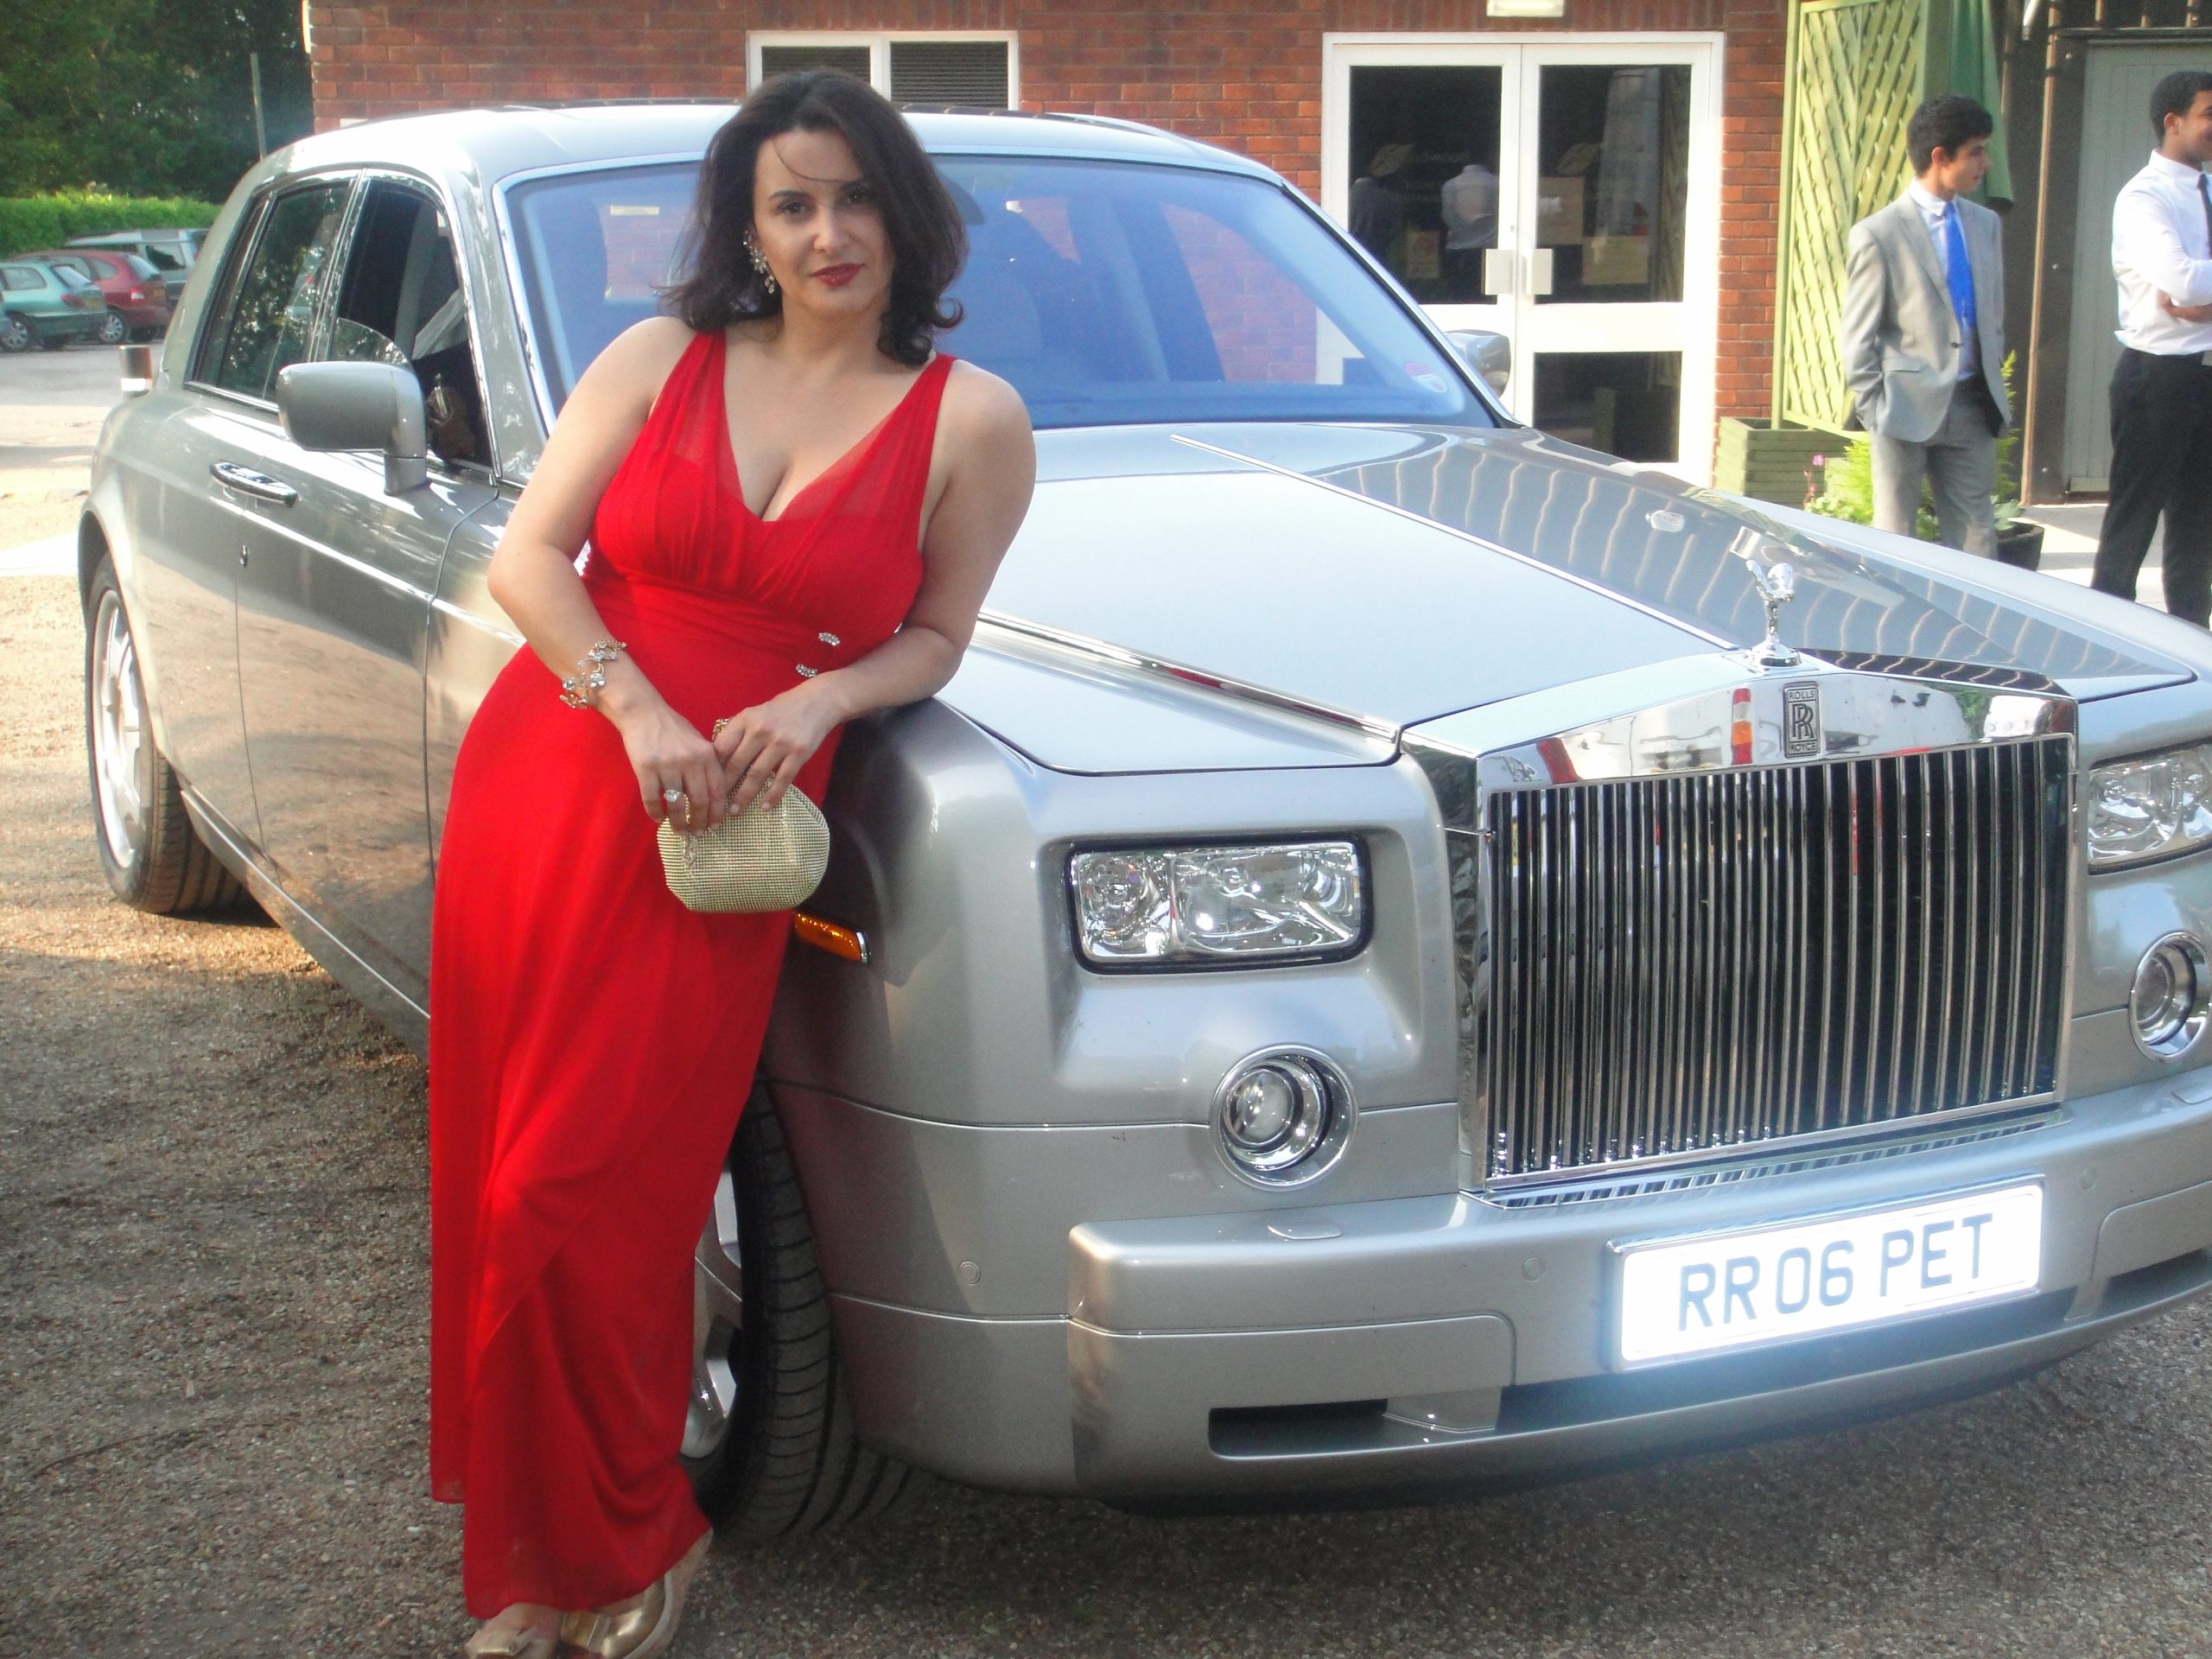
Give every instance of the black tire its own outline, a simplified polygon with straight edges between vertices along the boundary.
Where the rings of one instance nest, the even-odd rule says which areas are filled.
[[[16,314],[10,313],[0,317],[0,351],[14,353],[29,351],[36,339],[35,332],[27,320]]]
[[[103,318],[97,336],[98,342],[107,345],[118,345],[126,342],[131,336],[132,331],[120,315],[111,310]]]
[[[243,887],[200,839],[185,810],[179,779],[155,746],[129,623],[111,561],[101,559],[86,596],[86,735],[97,852],[105,876],[118,899],[143,912],[167,914],[227,908],[241,901]],[[111,669],[105,657],[120,644],[130,648]],[[137,733],[135,742],[123,741],[118,731],[126,725]],[[118,706],[124,696],[135,702],[135,714]],[[104,780],[104,766],[116,767],[116,778]],[[125,794],[137,810],[127,810]]]
[[[708,1454],[686,1462],[702,1508],[725,1530],[743,1537],[770,1537],[840,1527],[881,1514],[919,1491],[926,1478],[909,1466],[871,1451],[857,1440],[844,1364],[835,1345],[828,1299],[797,1176],[770,1089],[762,1083],[747,1103],[728,1159],[742,1253],[743,1325],[732,1355],[739,1390],[727,1433]]]

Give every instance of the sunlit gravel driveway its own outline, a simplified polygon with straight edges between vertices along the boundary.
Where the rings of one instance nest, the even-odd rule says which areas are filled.
[[[423,1070],[257,914],[211,921],[144,918],[110,902],[92,854],[79,724],[80,626],[66,580],[0,582],[0,1655],[39,1659],[453,1655],[467,1629],[456,1593],[458,1517],[424,1496],[426,1233]],[[2202,1304],[1999,1393],[1892,1421],[1456,1508],[1162,1522],[1092,1506],[937,1489],[918,1506],[860,1535],[715,1553],[680,1655],[1468,1656],[2152,1655],[2212,1652],[2212,1323]]]

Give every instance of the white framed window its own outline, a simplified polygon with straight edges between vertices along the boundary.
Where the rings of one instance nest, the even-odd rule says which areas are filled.
[[[862,77],[896,104],[1013,109],[1019,106],[1018,38],[1012,31],[755,31],[747,36],[747,86],[751,88],[773,74],[814,67],[836,67]]]

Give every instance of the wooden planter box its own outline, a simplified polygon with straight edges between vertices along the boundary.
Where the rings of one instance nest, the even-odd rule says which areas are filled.
[[[1840,434],[1817,428],[1774,425],[1768,421],[1725,417],[1720,421],[1714,478],[1716,489],[1792,506],[1803,504],[1808,488],[1807,474],[1815,455],[1840,454],[1847,439]]]

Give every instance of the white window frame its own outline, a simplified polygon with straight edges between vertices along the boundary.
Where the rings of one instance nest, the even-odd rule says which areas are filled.
[[[1655,62],[1694,62],[1702,68],[1690,130],[1685,297],[1663,308],[1675,314],[1683,360],[1677,461],[1644,464],[1700,486],[1710,482],[1717,422],[1720,255],[1721,123],[1727,88],[1726,36],[1713,31],[1579,31],[1499,29],[1446,32],[1327,32],[1323,35],[1322,207],[1340,225],[1347,219],[1350,182],[1351,69],[1357,64],[1453,65],[1480,61],[1488,53],[1509,59],[1508,48],[1530,48],[1521,62],[1530,84],[1516,92],[1510,73],[1505,91],[1509,111],[1533,98],[1533,74],[1541,65],[1613,61],[1630,48]],[[1579,325],[1589,330],[1583,351],[1637,350],[1633,327],[1638,309],[1649,316],[1653,306],[1547,306],[1541,325],[1503,327],[1512,340],[1516,370],[1509,404],[1521,419],[1532,414],[1534,379],[1522,371],[1538,351],[1558,349],[1550,338]],[[1501,327],[1493,308],[1427,308],[1445,327],[1488,329]],[[1503,180],[1500,213],[1517,211],[1517,181]]]
[[[747,38],[747,85],[748,92],[762,81],[761,56],[762,48],[823,45],[849,47],[866,45],[870,50],[869,83],[887,99],[891,96],[890,47],[893,41],[950,42],[966,41],[1000,41],[1007,46],[1007,108],[1020,109],[1020,74],[1019,35],[1014,30],[923,29],[919,30],[785,30],[748,31]]]

